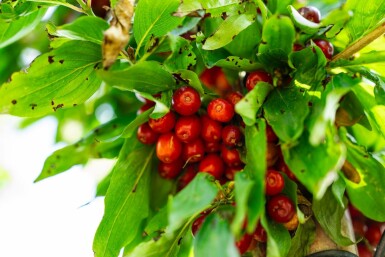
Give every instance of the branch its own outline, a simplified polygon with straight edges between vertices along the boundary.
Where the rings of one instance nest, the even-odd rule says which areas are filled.
[[[368,34],[363,37],[352,44],[344,50],[338,54],[333,57],[332,61],[335,61],[339,59],[347,59],[360,50],[385,33],[385,22],[381,24],[375,29]]]

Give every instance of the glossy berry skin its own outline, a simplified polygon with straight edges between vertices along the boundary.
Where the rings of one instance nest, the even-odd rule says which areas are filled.
[[[267,242],[267,235],[266,231],[259,222],[257,226],[257,227],[253,235],[253,236],[255,240],[263,243]]]
[[[183,86],[175,91],[172,98],[172,105],[175,111],[181,115],[187,116],[190,115],[195,114],[199,109],[201,105],[201,101],[199,93],[193,88],[189,86]]]
[[[192,163],[197,162],[203,159],[205,152],[205,147],[203,142],[202,139],[199,138],[191,142],[184,144],[183,143],[182,154],[182,158],[184,162]]]
[[[177,182],[177,190],[179,191],[181,190],[185,187],[193,180],[196,175],[198,171],[195,164],[189,164],[191,165],[187,165],[184,172],[179,178]]]
[[[110,7],[110,0],[92,0],[91,3],[91,7],[94,14],[99,17],[104,18],[105,18],[107,13],[107,9],[104,7]]]
[[[207,216],[203,214],[201,215],[197,218],[196,218],[192,224],[192,227],[191,228],[193,236],[195,237],[196,234],[202,225],[206,217]]]
[[[209,117],[214,120],[225,123],[225,122],[229,122],[233,117],[235,113],[234,110],[234,106],[224,99],[220,98],[218,98],[213,100],[208,104],[207,111]]]
[[[227,179],[231,181],[234,180],[235,176],[236,173],[241,171],[242,169],[243,171],[244,165],[239,165],[241,166],[231,167],[227,166],[225,169],[225,176]]]
[[[368,227],[366,232],[365,233],[365,237],[372,246],[377,246],[379,243],[382,235],[380,227],[375,224],[370,224]]]
[[[236,242],[236,247],[237,247],[239,252],[241,255],[247,252],[247,251],[251,244],[253,237],[252,235],[248,234],[244,234],[241,239]]]
[[[277,171],[271,170],[269,170],[266,175],[266,180],[265,178],[266,186],[266,195],[272,196],[275,195],[280,194],[284,188],[285,183],[282,174]]]
[[[297,181],[297,179],[293,172],[290,169],[284,161],[282,156],[278,161],[276,165],[276,169],[285,173],[291,180],[296,181]]]
[[[373,254],[367,246],[363,243],[359,243],[357,246],[359,257],[373,257]]]
[[[278,142],[278,138],[274,131],[273,130],[271,126],[267,125],[266,128],[266,132],[267,142],[270,143],[276,143]]]
[[[140,142],[144,144],[148,144],[149,145],[154,144],[157,142],[159,135],[159,134],[152,130],[148,123],[144,123],[138,127],[137,133],[137,137]]]
[[[266,82],[270,84],[273,84],[273,82],[272,78],[270,74],[264,71],[254,71],[248,75],[246,82],[246,87],[248,91],[251,91],[255,86],[258,82]]]
[[[305,48],[301,45],[296,43],[294,43],[293,46],[293,52],[296,52],[301,50]]]
[[[273,166],[277,162],[279,155],[278,156],[279,151],[279,147],[274,143],[268,143],[267,145],[266,160],[268,169],[269,168]]]
[[[276,195],[269,199],[267,203],[267,211],[270,217],[275,221],[279,223],[285,223],[290,221],[294,215],[296,210],[294,205],[290,198],[284,195]]]
[[[199,171],[208,173],[215,177],[218,181],[221,178],[224,172],[224,168],[225,168],[222,158],[216,154],[209,154],[203,158],[199,164]]]
[[[164,163],[160,161],[158,165],[158,172],[161,177],[167,179],[173,179],[177,177],[181,172],[183,168],[184,163],[180,158],[175,161],[171,163]]]
[[[164,133],[170,132],[174,127],[176,120],[176,115],[172,112],[170,112],[160,118],[156,119],[154,119],[150,118],[148,122],[150,126],[155,132],[163,134]]]
[[[299,9],[298,10],[298,11],[302,16],[308,20],[313,22],[316,23],[320,23],[321,18],[321,14],[319,10],[315,7],[311,6],[305,6],[307,7],[303,7]]]
[[[221,143],[219,142],[210,142],[204,141],[205,148],[205,152],[208,153],[215,153],[220,151],[221,149]]]
[[[205,141],[210,142],[217,142],[221,141],[222,126],[220,122],[213,120],[206,115],[202,115],[204,116],[201,116],[202,125],[201,136]]]
[[[230,92],[226,95],[225,100],[226,100],[234,106],[243,98],[243,96],[240,92],[236,91],[231,91],[233,92]]]
[[[317,39],[313,40],[314,44],[318,46],[322,51],[327,59],[331,59],[334,53],[334,48],[332,44],[329,41],[321,39]]]
[[[231,147],[242,146],[243,136],[243,135],[239,127],[234,125],[228,125],[222,128],[222,138],[223,144],[227,145],[225,146]]]
[[[156,145],[156,153],[159,160],[165,163],[170,163],[174,162],[181,156],[182,150],[182,144],[180,140],[176,137],[174,133],[170,132],[165,134],[160,135]]]
[[[230,167],[234,167],[241,166],[243,163],[240,158],[240,156],[238,150],[234,148],[235,149],[230,149],[228,148],[224,145],[222,145],[221,150],[221,156],[224,162]]]
[[[189,142],[193,141],[199,137],[201,132],[201,126],[202,128],[201,120],[198,116],[194,115],[190,115],[192,116],[182,116],[176,121],[175,128],[174,128],[176,136],[183,142]]]

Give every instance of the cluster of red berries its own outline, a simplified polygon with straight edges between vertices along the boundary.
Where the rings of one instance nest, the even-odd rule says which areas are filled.
[[[385,229],[385,223],[381,222],[374,221],[366,217],[358,210],[351,205],[349,205],[349,210],[352,220],[353,227],[356,238],[357,239],[363,238],[363,240],[357,245],[359,257],[373,257],[375,249],[379,243],[383,233]]]

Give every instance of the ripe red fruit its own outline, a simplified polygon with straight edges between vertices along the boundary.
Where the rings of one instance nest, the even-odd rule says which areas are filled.
[[[203,141],[199,138],[191,142],[184,144],[182,150],[182,157],[183,161],[190,163],[198,162],[199,161],[203,159],[205,152],[205,147]]]
[[[248,75],[246,82],[246,87],[248,91],[251,91],[255,86],[258,82],[266,82],[270,84],[273,84],[273,82],[272,78],[269,73],[268,73],[264,71],[254,71]]]
[[[268,169],[269,168],[273,166],[275,166],[274,165],[278,159],[279,155],[278,156],[279,151],[279,147],[274,143],[268,143],[267,145],[266,160]]]
[[[297,181],[297,179],[293,172],[290,169],[284,161],[283,158],[284,157],[280,158],[279,159],[276,166],[277,170],[280,171],[284,172],[291,180],[296,181]]]
[[[365,237],[372,246],[376,246],[378,245],[382,235],[380,227],[374,224],[370,224],[365,234]]]
[[[155,105],[155,103],[153,102],[150,102],[146,103],[140,107],[141,108],[137,111],[137,115],[139,115],[144,112],[146,111]]]
[[[158,159],[165,163],[170,163],[174,162],[180,157],[182,150],[182,144],[178,138],[171,132],[168,133],[160,135],[156,145],[156,152]]]
[[[203,214],[201,215],[197,218],[196,218],[192,224],[191,228],[193,236],[195,236],[198,231],[202,225],[206,217],[206,216],[207,215]]]
[[[277,136],[270,125],[267,124],[266,128],[266,132],[267,142],[272,143],[276,143],[278,141],[278,137]]]
[[[312,41],[322,50],[322,51],[327,59],[331,59],[334,53],[334,48],[332,44],[329,41],[321,39],[316,39]]]
[[[222,145],[221,148],[221,156],[223,160],[228,166],[232,167],[236,167],[242,165],[243,163],[240,158],[240,156],[238,150],[234,148],[235,149],[230,149],[228,148],[224,145]]]
[[[206,69],[201,73],[200,78],[201,82],[206,86],[210,88],[214,88],[221,92],[230,90],[231,86],[226,77],[226,76],[220,67],[214,67],[210,69]]]
[[[243,135],[239,127],[234,125],[228,125],[222,128],[222,140],[225,145],[229,147],[233,147],[240,146],[242,145]]]
[[[235,176],[236,173],[241,171],[242,169],[243,171],[244,165],[239,165],[241,166],[231,167],[227,166],[225,170],[225,177],[229,180],[231,181],[234,180]]]
[[[163,116],[163,117],[156,119],[154,119],[150,118],[148,122],[150,126],[155,132],[160,133],[166,133],[172,130],[174,127],[176,121],[176,117],[174,113],[170,111],[170,112]]]
[[[253,235],[254,239],[257,241],[265,243],[267,240],[267,235],[266,231],[258,221],[258,223],[257,227]]]
[[[352,219],[352,223],[354,231],[354,232],[357,238],[362,237],[364,236],[365,232],[367,229],[367,227],[364,221],[364,219],[360,218],[354,218]]]
[[[219,142],[212,142],[204,141],[205,147],[205,152],[208,153],[212,153],[219,152],[221,148],[221,143]]]
[[[218,181],[221,178],[224,172],[224,164],[222,159],[216,154],[210,154],[206,156],[205,156],[203,160],[199,163],[199,171],[208,173],[215,177]]]
[[[369,248],[363,243],[359,243],[357,246],[359,257],[373,257],[373,254]]]
[[[148,123],[146,122],[138,127],[137,133],[137,137],[140,142],[144,144],[154,144],[156,143],[159,136],[159,134],[152,130]]]
[[[316,23],[320,23],[321,18],[321,14],[319,10],[315,7],[311,6],[306,6],[308,7],[303,7],[299,9],[298,10],[298,11],[302,16],[308,20],[313,22]]]
[[[294,43],[293,46],[293,51],[296,52],[301,50],[305,48],[301,45],[296,43]]]
[[[235,113],[234,110],[234,106],[224,99],[220,98],[219,98],[212,100],[209,104],[207,108],[207,112],[210,118],[217,121],[222,122],[229,122],[233,117]]]
[[[202,126],[201,135],[204,140],[208,142],[217,142],[221,141],[222,124],[217,121],[210,119],[207,115],[203,115],[202,117],[201,115]]]
[[[193,141],[198,138],[201,132],[201,126],[202,128],[201,120],[198,116],[194,115],[190,115],[192,116],[182,116],[176,121],[175,128],[175,133],[178,138],[183,142],[189,142]]]
[[[270,217],[275,221],[279,223],[285,223],[290,221],[294,215],[296,210],[294,205],[290,198],[284,195],[276,195],[269,199],[267,203],[267,211]]]
[[[249,234],[244,234],[241,239],[236,242],[236,246],[241,255],[245,253],[248,249],[249,248],[253,238],[253,236]]]
[[[201,101],[199,93],[193,88],[189,86],[183,86],[175,91],[172,98],[172,105],[175,111],[180,114],[186,116],[191,115],[195,113],[199,110],[201,103]]]
[[[225,100],[226,100],[234,106],[243,98],[243,96],[240,92],[236,91],[231,91],[233,92],[230,92],[226,95]]]
[[[179,191],[181,190],[191,182],[196,175],[198,171],[195,164],[191,164],[186,167],[184,172],[179,178],[177,184],[177,190]]]
[[[178,176],[181,172],[183,168],[184,163],[180,158],[175,161],[171,163],[164,163],[160,161],[158,165],[158,169],[159,175],[163,178],[168,179],[172,179]]]
[[[283,176],[277,171],[272,170],[268,170],[265,181],[266,181],[266,194],[270,196],[276,195],[282,192],[283,189],[285,184]]]
[[[110,0],[92,0],[91,3],[91,7],[94,14],[99,17],[104,18],[106,17],[107,11],[110,6]]]

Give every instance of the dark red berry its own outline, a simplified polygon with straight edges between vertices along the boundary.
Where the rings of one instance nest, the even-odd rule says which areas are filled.
[[[182,150],[182,157],[183,161],[190,163],[198,162],[199,161],[203,159],[205,152],[205,147],[203,142],[202,139],[199,138],[191,142],[187,143],[184,144]]]
[[[206,86],[210,88],[213,88],[221,92],[230,90],[231,86],[226,77],[226,76],[220,67],[214,67],[210,69],[206,69],[201,73],[200,78],[201,82]]]
[[[296,52],[301,50],[304,49],[304,46],[301,45],[297,43],[296,43],[294,44],[293,45],[293,51]]]
[[[152,130],[148,123],[146,122],[138,127],[137,133],[137,137],[140,142],[144,144],[154,144],[156,143],[159,136],[159,134]]]
[[[273,84],[273,82],[272,78],[269,73],[268,73],[264,71],[254,71],[248,75],[246,82],[246,87],[248,91],[250,91],[254,88],[257,83],[262,82],[266,82],[270,84]]]
[[[365,244],[366,243],[359,243],[357,246],[359,257],[373,257],[373,253],[371,251]]]
[[[258,221],[258,223],[257,227],[253,235],[254,239],[257,241],[264,243],[267,241],[267,235],[266,231]]]
[[[267,211],[270,217],[275,221],[279,223],[285,223],[290,221],[294,215],[296,210],[294,205],[290,198],[284,195],[276,195],[269,199],[267,203]]]
[[[212,142],[204,141],[205,147],[205,152],[208,153],[215,153],[220,151],[221,147],[221,143],[219,142]]]
[[[243,98],[243,96],[240,92],[236,91],[231,91],[233,92],[230,92],[226,95],[225,100],[226,100],[234,106]]]
[[[235,149],[230,149],[228,148],[224,145],[222,145],[221,150],[221,156],[223,160],[228,166],[233,167],[241,166],[243,163],[240,158],[240,156],[238,150],[234,148]]]
[[[217,142],[221,141],[221,138],[222,126],[220,122],[213,120],[206,115],[202,115],[204,116],[201,116],[202,126],[201,135],[204,140],[208,142]]]
[[[239,127],[234,125],[228,125],[222,128],[222,140],[225,145],[229,147],[233,147],[240,146],[242,145],[243,137],[243,135]]]
[[[272,170],[268,170],[265,181],[266,181],[266,194],[270,196],[276,195],[282,192],[283,189],[285,184],[284,181],[282,174],[277,171]]]
[[[175,133],[178,138],[183,142],[189,142],[193,141],[199,137],[201,132],[201,120],[198,116],[194,115],[190,115],[192,116],[182,116],[176,121],[175,128]]]
[[[365,232],[365,237],[372,246],[376,246],[378,245],[382,235],[380,227],[374,224],[370,224],[367,229],[366,234]]]
[[[331,59],[334,53],[334,48],[332,44],[329,41],[321,39],[316,39],[312,41],[322,50],[322,51],[327,59]]]
[[[279,147],[274,143],[268,143],[267,145],[266,160],[268,169],[269,168],[273,166],[277,162],[279,155]]]
[[[180,114],[186,116],[191,115],[195,113],[199,110],[201,103],[201,101],[199,93],[193,88],[189,86],[183,86],[175,91],[172,98],[172,105],[175,111]]]
[[[253,237],[252,235],[248,234],[244,234],[241,239],[236,242],[236,246],[241,255],[245,253],[247,251],[251,244]]]
[[[161,177],[167,179],[172,179],[178,176],[181,172],[183,168],[184,163],[180,158],[175,161],[171,163],[164,163],[160,161],[158,165],[158,171]]]
[[[139,115],[144,112],[146,111],[155,105],[155,103],[153,102],[148,102],[150,103],[146,103],[140,107],[141,108],[137,111],[137,115]]]
[[[193,180],[196,175],[198,171],[198,170],[195,164],[191,164],[186,166],[184,173],[179,177],[177,184],[177,188],[179,192],[181,190],[185,187]]]
[[[244,165],[240,165],[240,166],[233,167],[227,166],[225,170],[225,177],[229,180],[231,181],[234,180],[235,176],[236,173],[241,171],[242,169],[243,171]]]
[[[109,9],[110,5],[110,0],[92,0],[91,3],[91,7],[94,14],[99,17],[104,18],[106,17],[107,11]]]
[[[267,142],[272,143],[277,143],[278,139],[277,135],[276,135],[271,126],[267,125],[266,128],[266,132]]]
[[[354,218],[352,219],[352,223],[354,231],[354,232],[357,238],[362,237],[365,235],[365,231],[367,230],[367,227],[364,221],[364,219],[358,218]]]
[[[182,150],[182,144],[180,140],[176,137],[174,133],[170,132],[165,134],[160,135],[156,145],[156,152],[158,159],[165,163],[170,163],[174,162],[180,157]]]
[[[215,177],[215,178],[219,180],[222,176],[224,172],[224,164],[222,158],[216,154],[210,154],[206,156],[205,156],[203,160],[199,163],[199,171],[208,173]]]
[[[174,127],[176,121],[176,117],[174,113],[172,112],[170,112],[160,118],[156,119],[154,119],[150,118],[149,121],[148,120],[150,126],[155,132],[160,133],[166,133],[171,131]]]
[[[224,99],[220,98],[219,98],[212,100],[209,104],[207,108],[207,112],[210,118],[217,121],[222,122],[229,122],[233,117],[235,113],[234,110],[234,106]]]
[[[305,6],[307,7],[303,7],[299,9],[298,10],[298,11],[302,16],[308,20],[313,22],[316,23],[320,23],[321,18],[321,14],[319,10],[315,7],[311,6]]]
[[[192,224],[192,227],[191,228],[193,236],[195,236],[198,231],[202,225],[206,217],[207,216],[203,214],[201,215],[197,218],[196,218]]]
[[[293,172],[290,169],[284,161],[283,158],[284,157],[280,158],[279,159],[276,165],[278,171],[281,171],[285,173],[291,180],[296,181],[297,181],[297,179]]]

